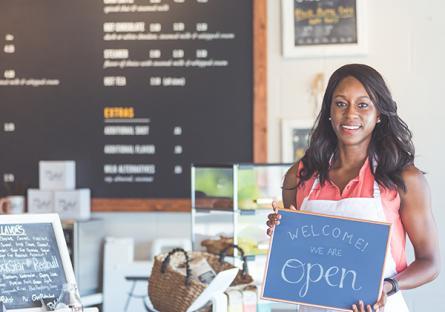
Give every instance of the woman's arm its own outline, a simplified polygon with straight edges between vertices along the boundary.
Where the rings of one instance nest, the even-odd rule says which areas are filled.
[[[423,174],[415,166],[411,166],[403,171],[402,176],[407,188],[406,192],[399,190],[401,201],[400,213],[403,225],[413,245],[415,253],[415,259],[405,270],[401,272],[395,277],[399,284],[400,289],[409,289],[417,287],[433,280],[438,276],[440,269],[440,259],[438,237],[436,225],[432,213],[430,191],[429,186]]]
[[[409,289],[414,288],[429,282],[436,278],[440,270],[440,260],[438,239],[435,221],[432,214],[430,192],[428,184],[423,174],[414,166],[410,166],[401,174],[407,188],[406,192],[402,190],[399,190],[401,201],[400,213],[403,225],[413,245],[415,253],[415,259],[406,269],[395,276],[400,289]],[[385,282],[383,288],[382,294],[377,302],[373,306],[374,310],[384,307],[387,299],[387,293],[392,290],[392,286],[389,282]],[[371,311],[371,306],[369,305],[365,308],[363,302],[353,305],[353,311],[358,312]]]
[[[298,164],[300,163],[296,163],[288,170],[286,174],[283,182],[282,193],[283,204],[285,208],[289,208],[292,204],[295,208],[296,206],[297,185],[298,183],[297,175],[298,171]]]
[[[297,186],[298,182],[297,177],[298,167],[298,163],[296,163],[288,170],[284,178],[282,189],[282,194],[283,204],[284,208],[295,209],[296,207],[296,202]],[[272,203],[273,213],[268,215],[268,219],[266,223],[268,227],[267,231],[267,235],[271,236],[275,226],[280,223],[281,216],[278,212],[279,207],[278,203],[275,201]]]

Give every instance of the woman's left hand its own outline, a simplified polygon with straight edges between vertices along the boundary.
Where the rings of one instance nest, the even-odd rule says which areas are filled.
[[[380,296],[380,297],[377,302],[373,305],[367,305],[365,306],[362,300],[352,306],[353,312],[373,312],[375,311],[382,312],[384,311],[384,307],[386,303],[387,299],[387,294],[384,287]],[[386,281],[385,284],[387,284]]]

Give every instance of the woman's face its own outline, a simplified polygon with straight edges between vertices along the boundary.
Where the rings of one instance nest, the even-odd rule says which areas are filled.
[[[331,114],[331,122],[333,129],[336,134],[339,144],[348,145],[356,145],[363,144],[367,146],[371,140],[372,134],[380,115],[376,107],[370,98],[366,90],[360,81],[350,76],[343,79],[334,91],[332,98],[331,106],[330,110]]]

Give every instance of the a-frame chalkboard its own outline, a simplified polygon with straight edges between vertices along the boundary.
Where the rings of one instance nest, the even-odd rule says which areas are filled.
[[[42,311],[41,299],[47,301],[53,301],[57,300],[65,283],[76,283],[63,232],[58,214],[42,214],[38,215],[25,214],[21,215],[0,215],[0,300],[5,306],[8,311]]]

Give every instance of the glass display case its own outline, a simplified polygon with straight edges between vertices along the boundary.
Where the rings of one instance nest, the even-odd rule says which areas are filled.
[[[266,223],[268,214],[271,213],[272,201],[277,201],[282,207],[281,190],[282,183],[285,174],[292,164],[256,164],[238,163],[240,164],[216,165],[210,165],[198,164],[192,165],[191,173],[192,223],[192,237],[193,249],[217,253],[232,242],[242,248],[247,256],[249,272],[259,285],[262,281],[269,242],[269,238],[266,233],[267,228]],[[237,250],[230,249],[228,254],[234,256],[234,265],[238,263]]]
[[[83,298],[89,296],[96,294],[101,293],[102,275],[103,244],[105,236],[105,225],[103,220],[99,219],[91,219],[87,220],[66,220],[62,222],[63,231],[78,287],[80,294]]]

